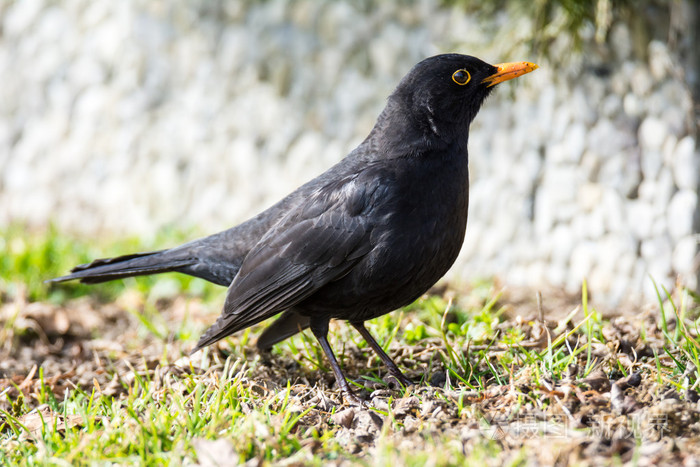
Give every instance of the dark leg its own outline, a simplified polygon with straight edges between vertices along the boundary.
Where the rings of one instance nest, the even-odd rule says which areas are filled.
[[[416,383],[413,382],[402,373],[398,367],[388,355],[384,351],[365,327],[363,322],[350,322],[357,330],[374,351],[388,368],[391,375],[395,377],[399,382],[405,386],[413,385]]]
[[[354,394],[345,378],[327,339],[328,327],[328,319],[324,320],[316,320],[312,321],[310,327],[313,333],[319,342],[332,367],[336,380],[345,398],[352,404],[363,405],[363,402]]]

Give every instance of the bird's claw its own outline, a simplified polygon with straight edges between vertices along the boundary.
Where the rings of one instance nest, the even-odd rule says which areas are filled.
[[[368,402],[360,398],[352,392],[343,391],[343,396],[346,403],[351,406],[356,406],[365,409],[369,408]]]
[[[411,386],[417,385],[419,384],[410,379],[401,373],[395,374],[396,373],[391,373],[391,377],[399,383],[403,388],[407,388]]]

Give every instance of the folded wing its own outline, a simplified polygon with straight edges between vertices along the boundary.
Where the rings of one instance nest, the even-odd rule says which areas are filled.
[[[373,227],[365,215],[370,195],[354,176],[320,189],[311,196],[309,202],[291,211],[274,226],[247,255],[228,291],[222,314],[215,324],[203,335],[193,352],[213,343],[239,330],[249,327],[299,303],[326,284],[343,276],[371,249],[370,235]]]

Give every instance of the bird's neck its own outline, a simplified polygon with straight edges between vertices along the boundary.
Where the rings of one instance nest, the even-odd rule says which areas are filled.
[[[469,134],[468,124],[457,122],[446,121],[435,114],[429,106],[411,110],[390,101],[378,119],[366,142],[374,146],[384,158],[399,158],[428,152],[438,154],[450,148],[460,148],[466,153]]]

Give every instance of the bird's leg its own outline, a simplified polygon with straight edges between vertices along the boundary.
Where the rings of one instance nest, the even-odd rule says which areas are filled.
[[[391,375],[395,377],[400,383],[407,387],[408,386],[416,384],[403,374],[394,362],[386,353],[366,328],[363,322],[351,322],[351,323],[361,335],[388,368]]]
[[[322,320],[313,320],[310,325],[311,330],[319,342],[324,352],[330,363],[337,382],[344,396],[351,404],[363,406],[364,404],[361,399],[358,398],[351,389],[339,365],[327,339],[328,327],[328,319]]]

